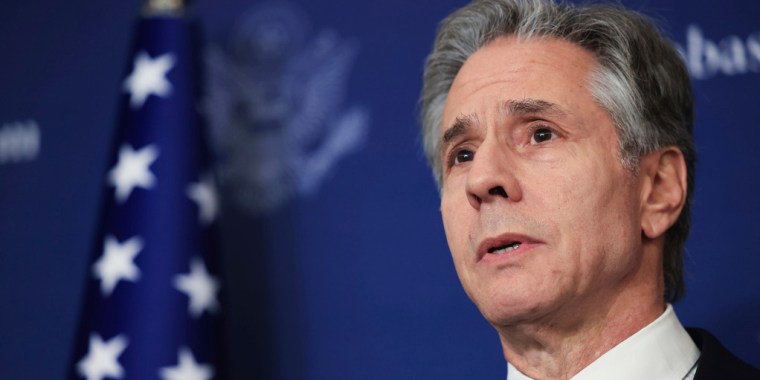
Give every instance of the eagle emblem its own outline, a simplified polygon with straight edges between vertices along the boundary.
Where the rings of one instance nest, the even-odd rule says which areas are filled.
[[[204,103],[219,179],[233,202],[254,215],[261,215],[275,210],[293,197],[307,196],[316,192],[342,158],[360,148],[365,143],[370,115],[364,107],[345,104],[349,72],[358,52],[357,42],[340,39],[336,32],[328,30],[312,33],[308,27],[308,20],[300,10],[282,1],[255,7],[241,17],[234,27],[228,44],[211,46],[206,53],[207,92]]]

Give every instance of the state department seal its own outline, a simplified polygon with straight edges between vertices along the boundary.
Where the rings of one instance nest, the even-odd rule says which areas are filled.
[[[254,215],[261,215],[275,210],[293,197],[310,195],[317,190],[340,159],[357,150],[364,144],[368,130],[369,116],[367,110],[359,106],[344,106],[349,73],[358,51],[356,42],[343,40],[333,31],[323,30],[315,34],[309,31],[308,20],[300,10],[286,3],[278,2],[255,7],[241,17],[234,27],[228,46],[212,46],[206,54],[207,86],[204,108],[209,123],[211,140],[216,159],[219,179],[231,201]]]

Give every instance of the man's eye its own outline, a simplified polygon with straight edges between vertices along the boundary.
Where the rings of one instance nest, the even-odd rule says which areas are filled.
[[[456,151],[453,156],[453,163],[454,165],[464,163],[462,162],[472,161],[474,157],[474,152],[465,149],[461,149],[457,151]]]
[[[534,131],[531,140],[531,144],[537,144],[542,143],[546,141],[552,140],[556,138],[555,132],[548,128],[539,128]]]

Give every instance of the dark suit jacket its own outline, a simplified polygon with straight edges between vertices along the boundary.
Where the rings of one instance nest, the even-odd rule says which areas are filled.
[[[734,380],[753,379],[760,380],[760,370],[752,367],[731,353],[711,334],[703,329],[695,328],[686,329],[701,352],[694,380],[729,379]]]

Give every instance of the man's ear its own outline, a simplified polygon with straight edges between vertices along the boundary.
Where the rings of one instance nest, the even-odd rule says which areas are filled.
[[[640,164],[640,175],[644,176],[645,185],[642,189],[642,204],[641,225],[642,231],[648,238],[653,239],[660,237],[676,222],[685,203],[687,192],[687,171],[684,156],[678,147],[669,146],[641,157]]]

